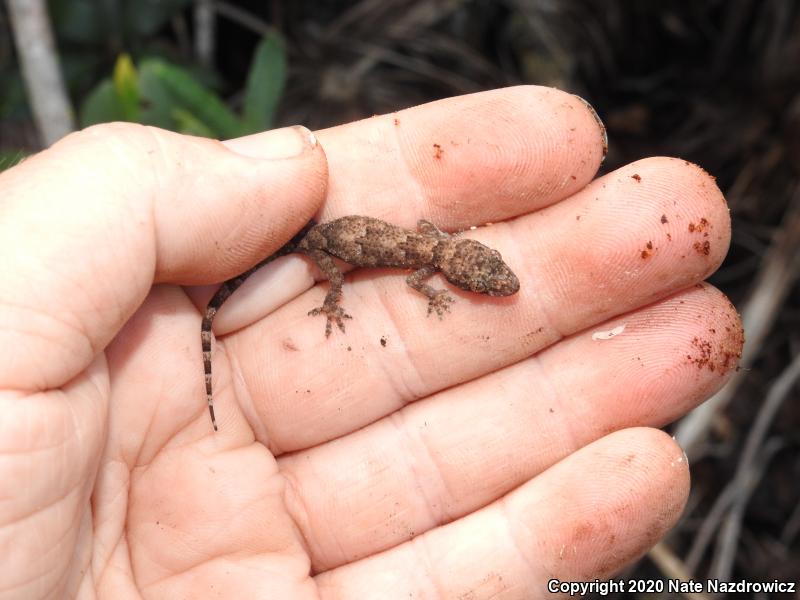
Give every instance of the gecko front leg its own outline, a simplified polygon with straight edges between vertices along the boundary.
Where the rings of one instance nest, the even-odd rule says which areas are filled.
[[[445,289],[438,290],[423,282],[430,277],[438,270],[434,266],[429,265],[419,269],[407,277],[406,281],[409,286],[423,294],[429,298],[428,311],[428,315],[435,311],[440,320],[445,312],[449,311],[449,304],[454,302],[454,300]]]
[[[321,250],[305,250],[306,254],[311,257],[329,281],[330,288],[326,295],[322,306],[311,310],[307,315],[312,316],[324,314],[326,318],[325,336],[329,337],[332,330],[332,322],[335,322],[341,331],[345,331],[344,320],[353,318],[339,305],[342,295],[343,275],[329,254]]]
[[[406,281],[409,286],[423,294],[429,299],[428,310],[428,316],[435,311],[440,320],[445,312],[449,312],[449,304],[454,303],[453,299],[445,289],[437,290],[423,281],[427,279],[433,275],[437,270],[434,266],[428,265],[419,269],[407,277]],[[441,230],[429,221],[420,219],[417,224],[417,230],[421,233],[437,238],[441,240],[447,240],[453,236]]]

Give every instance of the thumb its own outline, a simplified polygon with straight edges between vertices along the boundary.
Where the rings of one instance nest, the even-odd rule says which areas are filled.
[[[312,133],[301,127],[287,128],[227,143],[180,135],[149,127],[119,123],[98,126],[67,136],[57,144],[0,175],[0,251],[3,283],[0,295],[0,387],[39,390],[60,386],[89,365],[138,307],[154,282],[201,283],[221,280],[243,270],[278,248],[308,221],[324,198],[327,175],[325,155]]]

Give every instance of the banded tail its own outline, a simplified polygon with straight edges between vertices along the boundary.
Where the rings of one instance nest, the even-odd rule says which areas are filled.
[[[221,306],[248,277],[263,266],[282,256],[295,252],[298,245],[312,227],[316,225],[315,221],[311,220],[288,242],[276,252],[243,273],[224,282],[207,305],[201,326],[201,340],[206,393],[209,411],[214,431],[218,431],[213,404],[212,383],[212,326],[214,317]]]

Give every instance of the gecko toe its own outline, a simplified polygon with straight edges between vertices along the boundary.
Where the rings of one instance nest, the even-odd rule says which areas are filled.
[[[346,313],[339,307],[337,307],[335,313],[333,317],[334,318],[339,329],[344,333],[345,329],[344,319],[353,319],[350,315]]]
[[[340,307],[335,305],[329,306],[324,305],[308,312],[309,316],[325,315],[326,317],[325,338],[329,337],[332,331],[334,321],[340,331],[345,332],[344,319],[351,319],[353,318]]]
[[[445,312],[449,312],[451,303],[454,303],[454,300],[444,289],[436,294],[433,298],[430,299],[428,307],[428,316],[435,311],[440,320],[442,319]]]

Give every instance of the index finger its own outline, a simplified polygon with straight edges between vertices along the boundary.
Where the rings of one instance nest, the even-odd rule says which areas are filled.
[[[368,214],[400,226],[413,227],[419,218],[427,218],[442,228],[458,229],[513,217],[551,205],[583,188],[594,176],[608,149],[605,129],[594,110],[581,98],[553,88],[521,86],[450,98],[318,132],[319,137],[328,154],[329,174],[328,194],[321,216],[327,219],[350,214]]]

